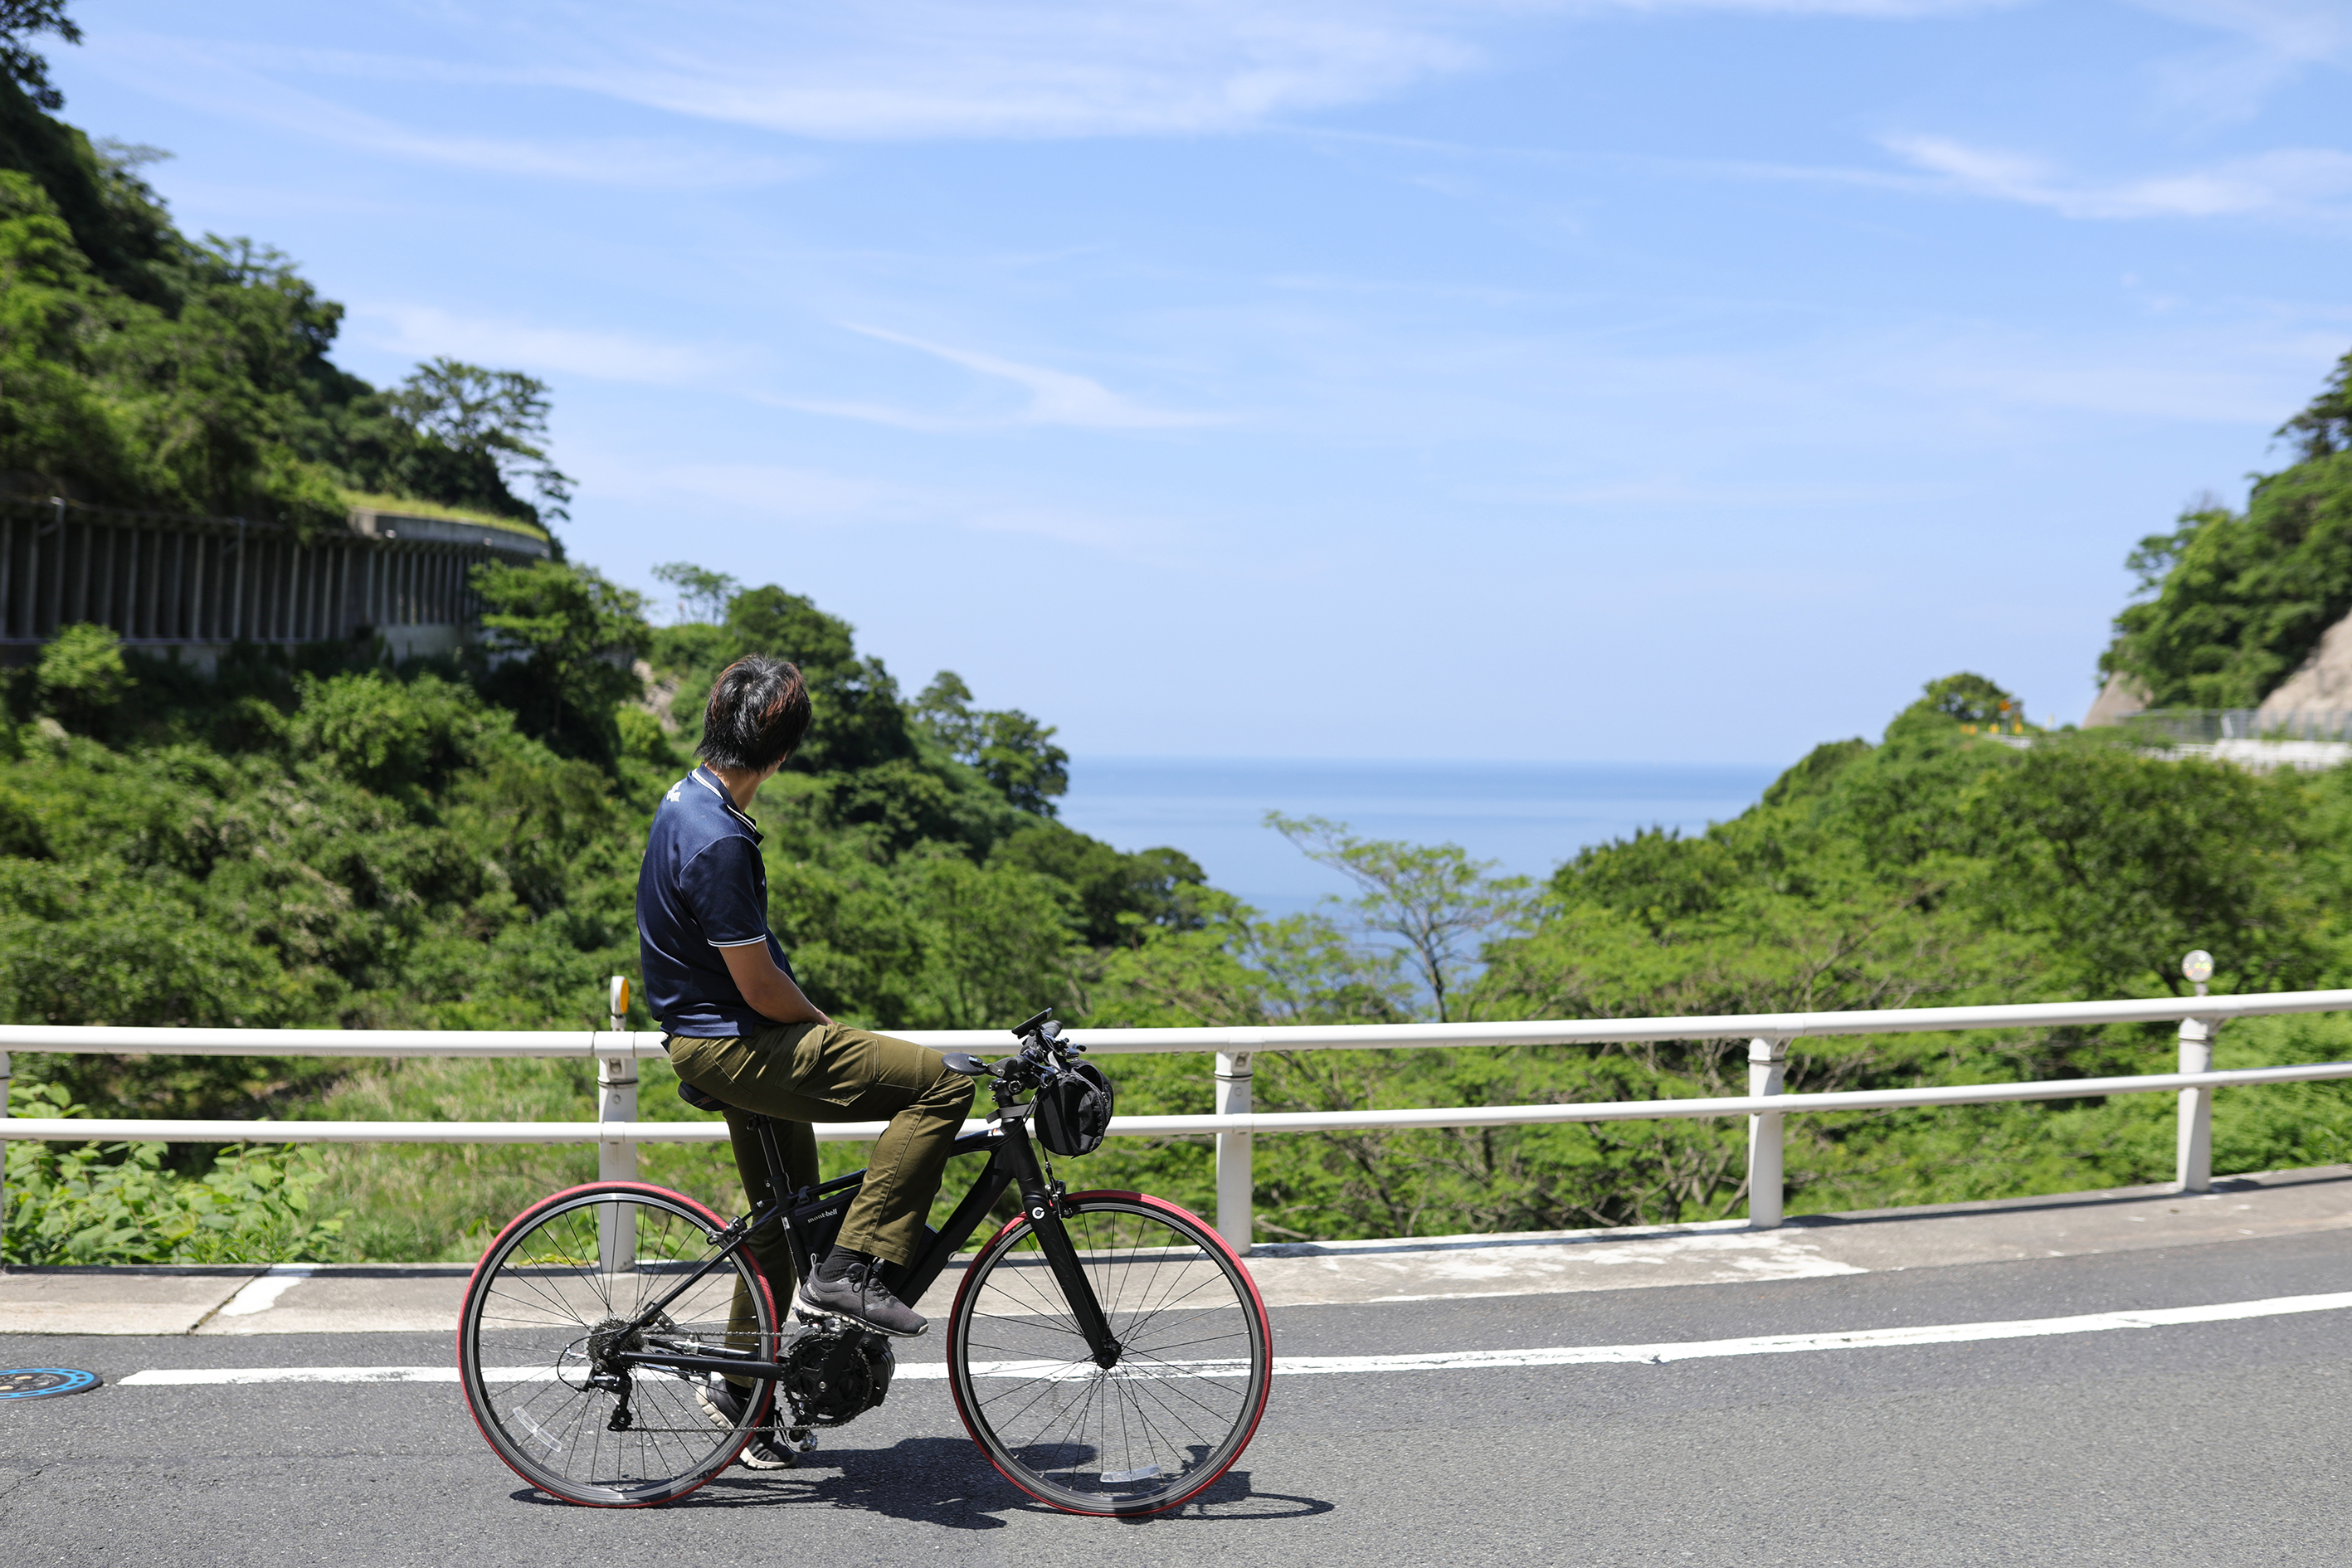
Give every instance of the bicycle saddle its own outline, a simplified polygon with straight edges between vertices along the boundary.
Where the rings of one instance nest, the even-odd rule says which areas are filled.
[[[682,1100],[694,1108],[707,1111],[722,1113],[733,1108],[723,1100],[681,1078],[677,1083],[677,1094]]]

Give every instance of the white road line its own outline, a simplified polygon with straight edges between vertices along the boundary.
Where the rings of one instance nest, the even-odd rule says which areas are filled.
[[[218,1316],[232,1317],[257,1314],[272,1308],[286,1291],[313,1273],[310,1265],[272,1265],[268,1272],[251,1280],[234,1295],[219,1309]]]
[[[300,1367],[261,1367],[145,1370],[120,1378],[118,1386],[252,1384],[291,1383],[424,1383],[454,1384],[459,1380],[455,1365],[450,1366]],[[493,1381],[523,1381],[553,1375],[548,1369],[494,1369],[488,1373]]]
[[[1459,1370],[1607,1363],[1663,1364],[1679,1361],[1747,1355],[1925,1345],[2042,1337],[2184,1325],[2352,1309],[2352,1291],[2173,1309],[2134,1310],[2038,1320],[1980,1322],[1651,1344],[1355,1357],[1277,1357],[1276,1371],[1293,1374]]]
[[[268,1367],[156,1369],[136,1372],[116,1381],[118,1386],[238,1385],[307,1383],[346,1384],[457,1384],[460,1375],[454,1365],[436,1366]],[[551,1381],[555,1374],[551,1368],[544,1366],[485,1367],[485,1380],[493,1383]],[[930,1363],[899,1366],[896,1381],[931,1381],[946,1379],[944,1363]]]
[[[1296,1375],[1507,1369],[1583,1364],[1651,1364],[1732,1356],[1912,1346],[2057,1336],[2198,1324],[2352,1309],[2352,1291],[2168,1309],[2140,1310],[2045,1319],[1978,1322],[1662,1343],[1358,1356],[1276,1356],[1276,1373]],[[455,1366],[162,1368],[134,1373],[120,1380],[120,1386],[398,1383],[455,1384],[458,1377]],[[982,1375],[1048,1375],[1051,1363],[982,1363],[974,1369]],[[554,1375],[544,1366],[485,1368],[485,1377],[493,1382],[539,1381]],[[941,1363],[901,1365],[896,1375],[901,1381],[943,1381],[947,1370]],[[1224,1364],[1202,1363],[1202,1371]]]

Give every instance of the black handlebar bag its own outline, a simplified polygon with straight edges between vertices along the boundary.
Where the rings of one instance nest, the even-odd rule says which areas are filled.
[[[1069,1158],[1090,1153],[1099,1146],[1107,1133],[1114,1110],[1114,1088],[1107,1077],[1090,1062],[1073,1062],[1053,1081],[1038,1089],[1032,1121],[1039,1141],[1053,1153]]]

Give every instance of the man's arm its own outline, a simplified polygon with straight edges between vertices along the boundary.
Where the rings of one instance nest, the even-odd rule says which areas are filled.
[[[780,1024],[811,1022],[829,1024],[833,1021],[808,999],[791,976],[776,965],[765,941],[720,948],[730,975],[745,1001],[761,1016]]]

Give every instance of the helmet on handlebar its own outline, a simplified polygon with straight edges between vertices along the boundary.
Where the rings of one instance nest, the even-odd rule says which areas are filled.
[[[1090,1062],[1072,1061],[1051,1081],[1040,1087],[1035,1095],[1033,1125],[1039,1139],[1051,1152],[1068,1158],[1091,1153],[1103,1141],[1113,1115],[1114,1089],[1107,1077]]]

